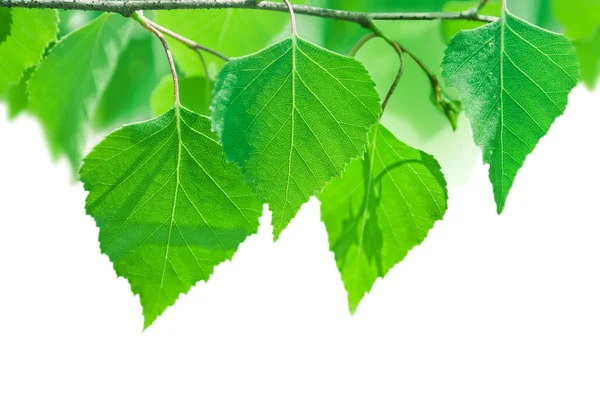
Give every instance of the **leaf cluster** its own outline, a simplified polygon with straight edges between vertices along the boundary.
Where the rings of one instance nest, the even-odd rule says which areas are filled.
[[[53,157],[67,159],[87,190],[86,211],[98,224],[100,247],[141,300],[146,327],[199,281],[207,281],[217,265],[232,258],[242,242],[256,231],[264,203],[271,209],[274,240],[279,238],[308,198],[318,196],[330,247],[348,295],[349,309],[354,312],[366,293],[415,247],[423,242],[437,221],[442,220],[448,207],[448,182],[437,159],[414,146],[454,129],[467,129],[464,111],[488,169],[498,213],[504,211],[511,188],[526,159],[567,106],[569,92],[580,82],[594,89],[600,74],[600,4],[584,0],[480,1],[314,0],[295,3],[361,12],[410,11],[460,13],[469,10],[497,18],[494,23],[452,19],[431,22],[385,21],[368,26],[322,18],[295,17],[292,32],[287,14],[245,9],[153,11],[127,18],[117,14],[43,9],[0,8],[0,96],[8,105],[9,119],[26,111],[40,121]],[[91,134],[105,133],[99,144],[83,157]]]

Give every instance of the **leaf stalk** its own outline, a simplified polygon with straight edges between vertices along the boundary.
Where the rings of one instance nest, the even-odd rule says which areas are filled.
[[[173,57],[167,42],[165,38],[162,34],[151,22],[151,21],[144,17],[141,11],[136,11],[130,17],[139,23],[146,29],[153,33],[161,42],[165,50],[169,64],[172,75],[174,88],[174,96],[175,104],[180,105],[179,83],[175,65]]]

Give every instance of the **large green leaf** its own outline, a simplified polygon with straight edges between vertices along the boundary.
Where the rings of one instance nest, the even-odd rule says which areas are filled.
[[[131,39],[119,57],[116,69],[97,106],[94,117],[94,124],[95,128],[102,130],[115,128],[119,124],[147,119],[151,116],[151,112],[148,100],[156,86],[169,69],[163,48],[155,37],[146,32],[142,32],[143,36]],[[172,92],[169,101],[169,106],[163,112],[167,110],[173,105]],[[160,54],[160,58],[155,56]]]
[[[261,204],[250,187],[245,184],[237,167],[226,161],[216,135],[210,131],[210,120],[176,105],[158,118],[145,122],[126,126],[110,134],[86,157],[81,170],[81,178],[87,191],[86,210],[95,219],[100,231],[100,245],[103,253],[108,255],[118,275],[127,278],[135,294],[139,294],[147,327],[169,306],[173,304],[181,293],[186,293],[197,281],[207,281],[215,266],[233,256],[242,241],[257,230]]]
[[[229,57],[236,57],[256,52],[273,42],[289,22],[289,16],[284,13],[267,12],[258,10],[232,9],[221,9],[217,10],[182,10],[158,11],[156,17],[158,23],[200,44],[215,50]],[[177,41],[169,39],[169,43],[172,49],[177,63],[187,75],[205,75],[201,62],[197,54]],[[206,58],[211,73],[214,74],[222,65],[224,61],[206,53]],[[295,0],[296,4],[305,2]]]
[[[489,176],[493,185],[498,214],[502,212],[517,173],[538,142],[549,130],[554,120],[564,112],[570,91],[576,86],[578,77],[578,64],[575,49],[566,37],[534,26],[512,15],[505,10],[502,18],[496,22],[472,31],[463,31],[457,34],[449,45],[443,65],[446,82],[458,88],[462,95],[466,111],[472,126],[475,142],[482,148],[484,162],[490,164]]]
[[[227,157],[241,166],[245,177],[254,185],[273,211],[274,234],[276,239],[304,203],[334,177],[339,176],[350,161],[364,152],[369,128],[377,121],[380,113],[379,99],[373,83],[364,67],[354,59],[335,54],[294,36],[251,56],[232,60],[223,67],[216,86],[213,104],[213,127],[220,133]]]
[[[14,8],[8,14],[4,11],[3,22],[11,20],[10,31],[0,45],[0,95],[4,94],[10,86],[18,84],[25,70],[38,64],[42,57],[47,46],[55,39],[57,34],[58,16],[55,10],[28,9]]]
[[[193,77],[179,77],[180,102],[183,106],[199,114],[210,115],[210,105],[212,98],[212,91],[214,87],[214,83],[203,76],[197,76]],[[157,116],[165,112],[172,107],[174,90],[172,76],[167,74],[160,82],[153,92],[150,98],[150,104],[153,116]]]
[[[383,126],[376,124],[370,132],[370,144],[364,158],[353,160],[341,178],[336,178],[328,185],[320,196],[322,217],[327,229],[331,249],[334,253],[348,296],[350,311],[354,312],[364,295],[369,292],[377,279],[384,277],[391,268],[402,260],[411,249],[422,242],[437,220],[441,220],[447,210],[447,196],[446,183],[438,163],[434,158],[401,142]]]
[[[581,80],[588,88],[593,89],[596,87],[597,81],[600,74],[600,29],[598,29],[595,34],[590,37],[590,38],[578,40],[574,42],[576,47],[580,65],[581,73]]]
[[[134,22],[115,14],[103,14],[85,26],[63,37],[50,51],[48,55],[34,72],[29,82],[30,109],[40,120],[44,128],[52,153],[56,157],[65,155],[75,169],[80,165],[81,154],[85,141],[85,132],[88,120],[93,116],[97,105],[114,71],[119,54],[126,45]]]
[[[553,0],[554,11],[556,16],[560,23],[564,26],[566,35],[573,39],[584,39],[589,37],[593,34],[600,24],[600,1],[596,0]]]

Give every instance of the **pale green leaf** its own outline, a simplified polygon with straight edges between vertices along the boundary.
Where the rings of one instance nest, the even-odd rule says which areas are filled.
[[[103,13],[95,11],[69,10],[58,10],[59,14],[59,38],[64,36],[73,31],[82,27]]]
[[[564,28],[566,35],[573,39],[584,39],[590,37],[600,25],[600,1],[596,0],[553,0],[553,6],[555,15]]]
[[[118,59],[117,67],[96,108],[93,122],[96,129],[100,130],[113,129],[120,124],[148,119],[152,116],[148,100],[156,86],[169,69],[164,50],[159,41],[152,35],[145,31],[139,30],[143,34],[140,38],[132,37]],[[173,96],[171,96],[169,106],[162,111],[166,112],[173,104]]]
[[[148,327],[168,306],[173,305],[180,294],[185,293],[199,281],[207,281],[215,266],[231,258],[245,238],[256,232],[262,205],[250,187],[244,183],[238,168],[233,164],[227,163],[216,135],[211,132],[209,119],[176,105],[160,117],[139,124],[127,125],[109,135],[86,157],[81,170],[81,179],[89,194],[86,201],[86,212],[94,218],[100,230],[100,244],[102,252],[109,256],[118,275],[127,278],[135,295],[139,293],[144,315],[144,327]]]
[[[460,31],[474,29],[485,24],[485,22],[461,20],[445,20],[441,22],[441,27],[442,35],[446,43],[449,43],[453,36]],[[466,10],[475,6],[480,2],[478,1],[470,1],[466,2],[462,1],[449,1],[444,6],[444,12],[458,12]],[[500,17],[502,10],[502,6],[500,0],[490,0],[480,11],[481,15],[493,16]]]
[[[574,43],[576,47],[580,65],[581,73],[580,79],[588,88],[593,89],[596,87],[597,81],[600,74],[600,29],[598,29],[595,34],[588,38],[575,41]]]
[[[364,295],[369,292],[377,279],[385,276],[391,268],[404,259],[409,251],[424,240],[436,221],[442,219],[447,209],[447,194],[446,183],[439,164],[432,156],[408,146],[401,142],[383,126],[376,124],[370,132],[370,144],[364,158],[353,160],[341,178],[335,178],[320,195],[322,218],[328,233],[330,245],[347,292],[350,311],[354,312]]]
[[[192,77],[179,77],[180,102],[183,106],[197,113],[205,115],[210,115],[210,105],[212,98],[212,92],[214,87],[214,83],[202,76],[196,76]],[[153,117],[159,115],[165,112],[172,107],[174,92],[172,75],[168,75],[163,77],[159,84],[152,93],[150,99],[150,103]]]
[[[501,20],[471,31],[463,31],[457,34],[449,45],[443,64],[445,78],[447,83],[458,88],[462,95],[465,109],[471,123],[476,144],[482,148],[484,162],[491,165],[489,175],[493,186],[498,213],[502,212],[517,173],[538,142],[549,130],[554,120],[564,112],[570,91],[576,86],[579,72],[576,52],[573,46],[566,37],[534,26],[505,11]]]
[[[85,132],[88,120],[93,117],[97,105],[114,71],[119,54],[126,45],[134,22],[117,14],[103,14],[85,26],[63,37],[50,51],[48,55],[34,72],[29,82],[30,110],[40,119],[46,134],[51,151],[55,157],[65,155],[75,169],[80,165],[81,154],[85,141]]]
[[[10,34],[12,22],[12,8],[6,8],[0,7],[0,44],[6,40]]]
[[[15,8],[10,11],[10,32],[0,44],[0,94],[4,94],[11,85],[18,84],[25,70],[38,64],[43,57],[44,51],[51,42],[55,39],[57,34],[58,16],[56,10],[29,9]],[[4,22],[8,18],[4,10]]]
[[[245,178],[254,185],[273,211],[274,234],[276,239],[304,203],[334,177],[339,176],[350,161],[364,152],[369,128],[377,121],[380,114],[379,98],[368,73],[360,63],[353,59],[335,54],[295,36],[251,56],[232,60],[223,67],[216,85],[213,103],[213,126],[221,136],[227,157],[241,166]]]
[[[34,67],[33,67],[26,70],[18,83],[10,86],[6,94],[6,99],[8,107],[8,116],[9,120],[12,120],[27,108],[28,104],[27,83],[33,71]]]

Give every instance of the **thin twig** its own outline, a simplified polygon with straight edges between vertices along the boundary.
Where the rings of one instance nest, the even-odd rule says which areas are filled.
[[[205,58],[200,50],[196,49],[194,49],[198,56],[199,56],[205,75],[205,76],[208,80],[210,78],[207,64]]]
[[[157,30],[169,36],[182,43],[191,49],[196,51],[201,50],[214,55],[226,61],[229,61],[229,58],[215,50],[209,48],[199,44],[174,32],[150,20],[146,19],[150,25],[151,25]]]
[[[404,58],[403,53],[401,49],[396,42],[391,42],[392,46],[395,50],[399,57],[400,63],[399,70],[382,104],[382,113],[386,110],[387,105],[396,89],[403,74],[404,68]]]
[[[469,11],[475,14],[477,14],[487,5],[488,1],[489,0],[481,0],[479,3],[470,10]]]
[[[179,83],[174,61],[170,49],[166,40],[162,33],[151,24],[149,20],[144,17],[140,11],[138,11],[132,14],[132,18],[141,24],[145,28],[154,34],[161,42],[165,50],[171,71],[173,80],[174,92],[175,103],[178,104],[180,103],[179,89]]]
[[[425,64],[425,63],[412,52],[402,45],[400,43],[396,42],[402,51],[411,57],[424,72],[428,77],[432,83],[436,82],[437,84],[438,80],[436,76]]]
[[[400,62],[399,70],[384,100],[382,104],[382,112],[384,112],[389,102],[399,83],[404,71],[404,59],[402,47],[397,42],[390,39],[381,31],[373,25],[370,28],[373,32],[361,38],[353,48],[350,53],[351,56],[355,56],[360,49],[370,40],[378,37],[384,40],[395,50],[398,55]]]
[[[349,55],[352,57],[356,56],[356,55],[361,48],[369,41],[378,36],[374,33],[369,33],[360,39],[351,50]]]
[[[138,10],[206,9],[215,9],[232,8],[266,10],[284,12],[289,12],[287,5],[282,2],[276,1],[236,0],[0,0],[0,7],[43,8],[100,11],[118,13],[127,16]],[[377,13],[355,12],[303,5],[292,5],[294,13],[357,23],[367,28],[371,21],[380,20],[469,20],[485,22],[495,22],[498,18],[491,16],[484,16],[469,11],[455,12],[383,12]]]

